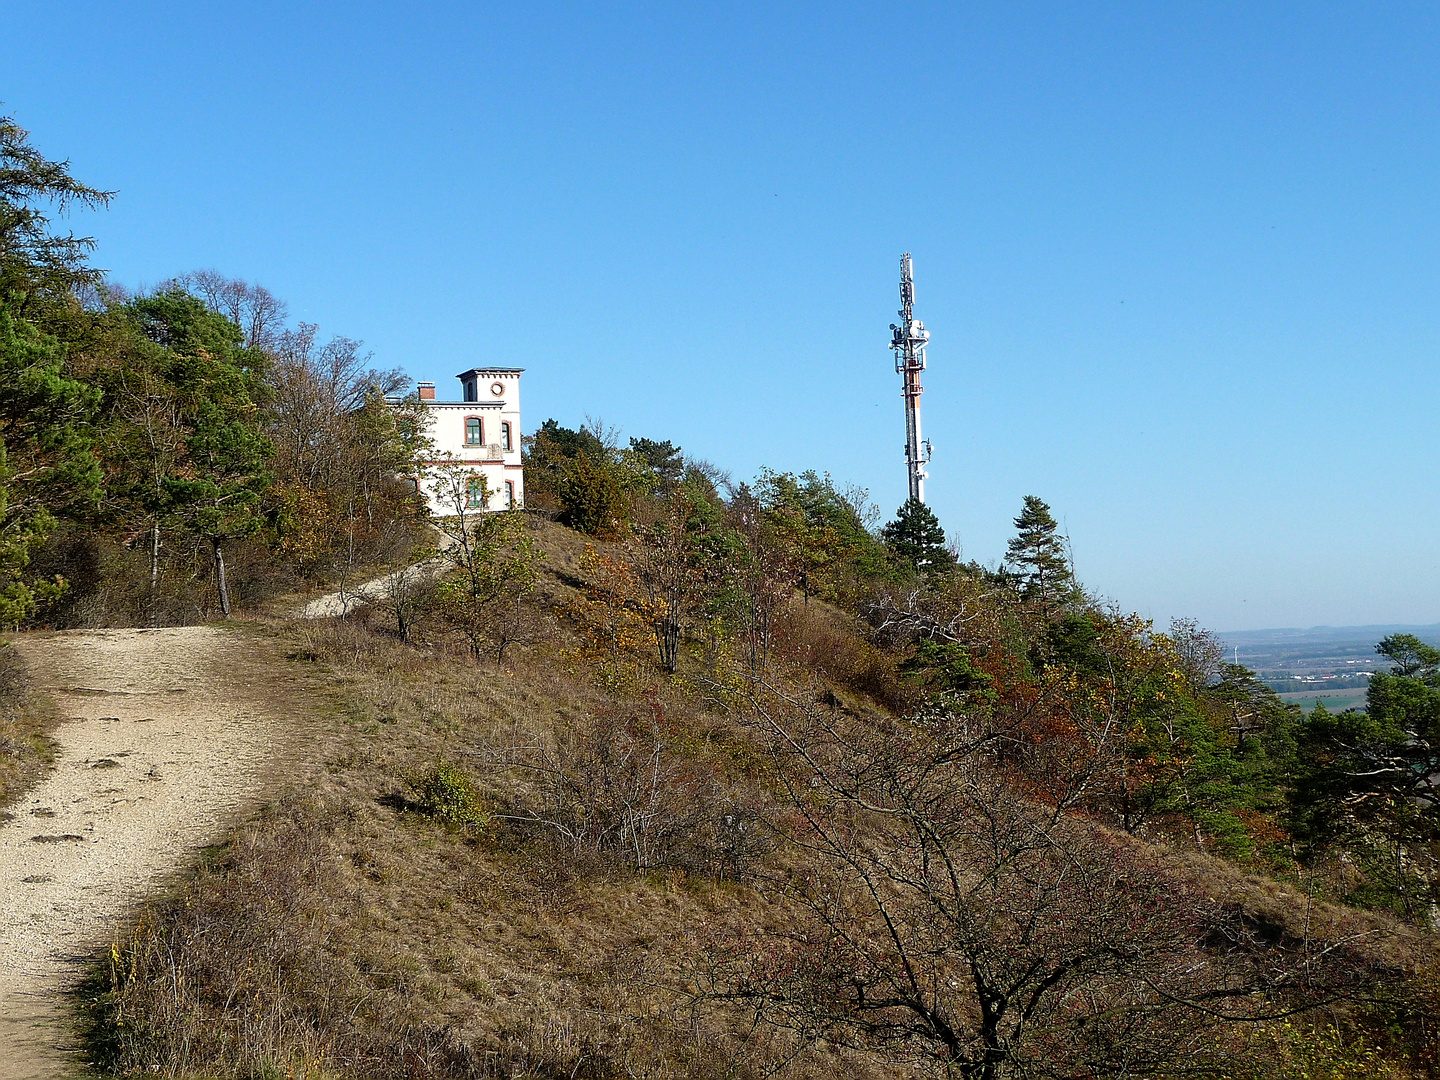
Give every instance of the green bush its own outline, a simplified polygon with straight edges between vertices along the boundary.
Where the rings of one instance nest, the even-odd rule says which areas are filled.
[[[479,795],[468,776],[458,767],[442,758],[426,772],[410,776],[406,781],[415,795],[415,805],[421,812],[454,826],[470,829],[482,829],[489,821],[489,815],[482,809]]]
[[[629,502],[626,492],[613,466],[582,451],[569,464],[560,486],[560,496],[564,509],[561,520],[571,527],[592,536],[610,536],[616,532],[628,516]]]

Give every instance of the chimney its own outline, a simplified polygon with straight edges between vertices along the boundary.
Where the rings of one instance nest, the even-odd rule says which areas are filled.
[[[434,401],[436,396],[435,382],[417,382],[418,397],[422,401]]]

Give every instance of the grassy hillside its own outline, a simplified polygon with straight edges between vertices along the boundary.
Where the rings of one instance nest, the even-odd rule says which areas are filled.
[[[244,1075],[312,1070],[339,1075],[726,1075],[748,1059],[769,1060],[779,1051],[736,1010],[697,1009],[705,938],[758,926],[782,929],[788,912],[753,888],[749,859],[737,870],[694,812],[743,805],[757,766],[743,732],[684,681],[647,681],[617,695],[599,687],[564,631],[501,666],[476,662],[457,646],[400,643],[375,617],[270,628],[289,643],[290,663],[312,666],[341,693],[345,706],[319,738],[323,767],[294,778],[288,794],[209,857],[171,899],[146,915],[89,988],[96,1051],[107,1068]],[[657,768],[667,789],[650,809],[670,831],[657,865],[638,866],[632,846],[607,840],[605,814],[643,795]],[[583,540],[564,528],[536,521],[551,567],[538,602],[551,611],[572,599]],[[793,1075],[871,1074],[838,1049],[828,1049]],[[584,839],[527,819],[538,814],[559,816]]]
[[[1056,973],[1057,998],[1036,987],[1033,1026],[1009,1035],[1014,1054],[1004,1075],[1105,1075],[1117,1044],[1142,1074],[1423,1076],[1435,1033],[1414,1018],[1435,1002],[1436,941],[1420,928],[1325,903],[1208,852],[1171,847],[1163,830],[1127,835],[1082,812],[1056,827],[1042,781],[995,757],[967,764],[960,784],[940,754],[927,759],[939,789],[913,771],[928,737],[922,688],[901,670],[914,655],[832,604],[794,594],[778,616],[774,659],[759,674],[742,672],[722,641],[698,628],[687,637],[677,674],[664,674],[641,637],[618,665],[587,636],[583,602],[597,591],[596,557],[624,553],[535,516],[527,526],[545,561],[529,605],[546,630],[496,664],[423,619],[407,645],[381,609],[318,624],[271,623],[289,655],[341,704],[318,711],[315,766],[290,778],[284,796],[222,845],[118,940],[83,996],[94,1052],[104,1070],[191,1076],[818,1076],[1003,1075],[962,1064],[975,1039],[952,1049],[906,1005],[854,1019],[858,980],[897,985],[896,956],[923,969],[915,1000],[935,1002],[952,1023],[979,1023],[961,986],[962,958],[1013,974],[1015,954]],[[920,821],[945,843],[911,848],[956,859],[969,914],[951,921],[907,891],[904,833]],[[1170,1008],[1164,1000],[1202,989],[1216,1008]],[[890,946],[875,911],[909,920]],[[1117,986],[1125,978],[1147,981],[1155,993]],[[1019,874],[995,864],[996,843]],[[1044,843],[1012,843],[1026,829]]]

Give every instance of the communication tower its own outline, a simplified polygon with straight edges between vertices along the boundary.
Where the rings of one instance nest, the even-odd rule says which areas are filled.
[[[903,323],[890,325],[892,336],[891,347],[895,354],[895,370],[903,376],[903,395],[906,421],[906,441],[905,452],[910,498],[924,503],[924,482],[927,477],[925,469],[931,458],[930,440],[922,440],[920,415],[921,373],[926,365],[925,350],[930,335],[922,322],[913,318],[912,312],[914,293],[911,254],[906,252],[901,259],[900,295],[903,304],[899,312]]]

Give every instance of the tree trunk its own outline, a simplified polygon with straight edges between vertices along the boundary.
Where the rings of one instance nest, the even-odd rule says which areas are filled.
[[[662,665],[668,674],[675,674],[678,666],[678,647],[680,632],[678,621],[666,615],[661,618],[656,628],[656,637]]]
[[[150,612],[150,621],[153,627],[156,620],[156,596],[158,589],[160,541],[160,527],[157,519],[152,524],[152,529],[150,559],[150,588],[149,592]]]
[[[212,542],[216,564],[218,592],[222,612],[224,617],[228,619],[231,615],[231,606],[228,591],[223,553],[221,542],[218,538],[213,538]]]

